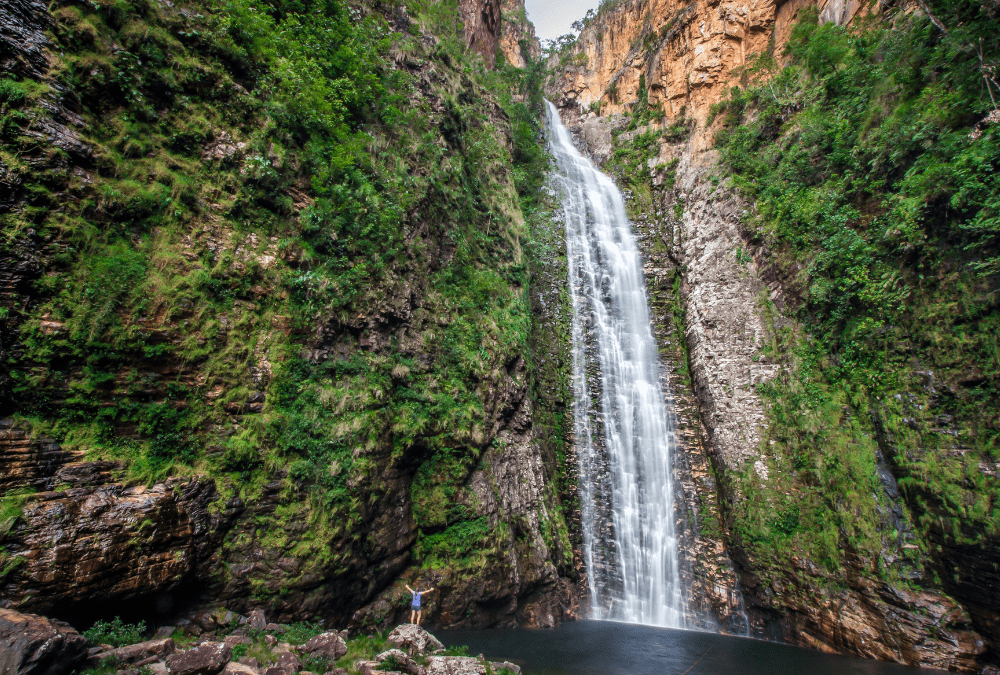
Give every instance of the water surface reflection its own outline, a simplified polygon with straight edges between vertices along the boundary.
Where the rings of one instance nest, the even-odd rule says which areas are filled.
[[[522,666],[526,675],[878,675],[896,675],[939,674],[946,671],[909,667],[860,658],[827,654],[797,647],[722,635],[601,621],[576,621],[551,630],[504,629],[492,630],[432,631],[447,645],[468,645],[472,655],[481,653],[491,660],[507,660]]]

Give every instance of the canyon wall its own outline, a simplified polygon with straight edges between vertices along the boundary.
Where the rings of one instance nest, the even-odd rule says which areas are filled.
[[[431,622],[452,626],[549,625],[575,615],[573,558],[562,500],[565,388],[538,385],[532,359],[558,359],[559,344],[532,337],[547,321],[532,321],[525,240],[536,221],[522,211],[522,195],[537,195],[544,162],[532,113],[505,89],[487,90],[477,51],[492,65],[500,40],[500,3],[460,3],[462,21],[326,4],[300,21],[332,37],[319,48],[295,30],[279,35],[278,16],[254,20],[253,7],[236,2],[226,24],[203,2],[48,5],[18,0],[0,6],[0,58],[5,63],[0,169],[3,232],[0,277],[0,486],[0,606],[83,621],[122,615],[156,623],[203,606],[266,607],[278,621],[313,620],[366,629],[398,621],[409,611],[405,584],[438,587],[425,609]]]
[[[897,451],[883,443],[880,428],[869,419],[860,433],[880,485],[875,529],[882,533],[881,554],[896,572],[882,573],[870,559],[842,541],[839,568],[833,573],[796,548],[761,557],[761,547],[746,539],[745,504],[794,494],[797,471],[783,460],[787,438],[774,403],[759,392],[795,381],[801,365],[791,351],[809,337],[799,319],[806,262],[779,265],[774,242],[753,229],[757,206],[736,191],[714,145],[731,91],[765,76],[789,58],[783,49],[804,9],[817,14],[820,22],[847,26],[862,10],[860,3],[759,2],[622,0],[589,15],[576,41],[550,56],[546,92],[585,150],[623,185],[646,261],[647,293],[656,307],[654,321],[665,365],[673,371],[670,384],[683,403],[688,385],[695,405],[679,409],[698,421],[689,427],[696,445],[682,444],[680,461],[713,466],[702,484],[680,471],[685,494],[718,506],[719,522],[707,517],[687,555],[697,560],[713,557],[713,564],[696,566],[696,595],[712,599],[711,610],[725,619],[739,609],[727,560],[733,560],[754,634],[816,648],[917,665],[959,670],[979,670],[992,660],[999,641],[994,610],[983,610],[982,596],[995,597],[996,588],[988,574],[974,584],[964,566],[997,559],[994,544],[944,543],[938,528],[918,543],[913,527],[925,507],[896,483],[907,475],[885,459]],[[847,429],[854,411],[822,423]],[[938,569],[966,580],[964,589],[938,577]],[[876,7],[888,23],[898,10]],[[743,71],[770,60],[770,71]],[[952,555],[974,555],[960,565]],[[816,487],[834,493],[834,485]]]

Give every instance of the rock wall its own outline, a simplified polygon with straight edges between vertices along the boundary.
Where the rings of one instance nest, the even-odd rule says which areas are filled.
[[[552,56],[549,64],[553,74],[546,87],[550,99],[564,106],[573,101],[584,109],[598,103],[603,116],[627,110],[637,101],[641,78],[646,84],[650,103],[661,103],[669,119],[686,115],[704,121],[711,105],[720,100],[731,85],[732,70],[745,65],[752,56],[767,52],[780,59],[798,10],[810,4],[807,0],[791,0],[781,3],[770,0],[754,0],[748,3],[725,0],[699,0],[691,4],[672,0],[625,0],[610,5],[585,27],[570,50]],[[859,3],[823,0],[818,4],[823,19],[847,24],[859,10]]]
[[[534,26],[527,18],[524,6],[523,0],[503,0],[501,9],[503,25],[501,31],[499,47],[508,63],[522,69],[527,66],[527,58],[538,61],[542,56],[541,46],[535,34]]]
[[[642,169],[651,173],[652,194],[631,201],[632,215],[646,261],[647,290],[652,301],[664,296],[664,286],[676,279],[676,302],[686,350],[674,357],[686,362],[696,403],[692,408],[717,480],[704,486],[684,475],[685,492],[718,505],[722,531],[711,537],[699,532],[696,557],[718,550],[720,561],[703,574],[710,583],[695,590],[704,598],[721,589],[711,608],[721,616],[737,609],[724,598],[733,591],[726,555],[734,561],[754,634],[807,646],[917,665],[967,671],[981,669],[988,650],[979,632],[990,621],[971,620],[979,605],[963,607],[939,589],[906,590],[884,583],[864,561],[851,562],[846,584],[832,586],[808,560],[801,560],[802,573],[761,577],[758,562],[749,558],[727,528],[729,511],[741,498],[740,481],[748,480],[767,490],[769,412],[755,388],[781,374],[786,365],[762,355],[762,349],[776,330],[800,330],[786,310],[795,300],[770,265],[767,249],[742,229],[743,218],[753,207],[719,181],[708,111],[740,78],[733,71],[766,50],[780,59],[797,12],[809,3],[663,2],[659,0],[628,0],[606,6],[588,21],[575,44],[550,57],[546,92],[584,148],[600,164],[646,131],[657,132],[657,147]],[[666,113],[664,120],[636,128],[627,123],[641,93]],[[860,9],[855,3],[825,2],[819,8],[821,20],[847,24]],[[656,310],[654,319],[664,362],[669,365],[676,335],[667,316]],[[681,129],[680,140],[670,140],[667,128]]]
[[[566,407],[558,392],[531,390],[528,302],[521,281],[524,218],[507,170],[511,141],[505,112],[455,64],[439,61],[430,35],[410,55],[390,53],[386,63],[414,85],[410,107],[435,136],[436,162],[461,162],[464,133],[481,133],[491,153],[471,174],[489,182],[493,240],[484,245],[492,265],[511,270],[509,292],[523,303],[524,341],[515,349],[499,344],[500,330],[494,322],[476,335],[476,375],[439,394],[450,411],[465,394],[466,417],[442,430],[440,419],[407,436],[381,408],[389,398],[413,395],[414,382],[454,355],[433,346],[451,323],[476,330],[480,317],[462,317],[430,280],[436,272],[458,269],[456,248],[467,245],[436,197],[412,205],[399,221],[406,234],[392,271],[373,281],[358,311],[334,311],[325,303],[296,320],[285,281],[311,268],[302,251],[247,218],[238,228],[215,196],[186,199],[192,208],[166,257],[151,263],[156,243],[131,258],[166,275],[229,268],[233,276],[217,286],[225,300],[192,310],[198,299],[186,295],[179,312],[114,309],[109,319],[137,340],[87,364],[33,350],[40,344],[60,351],[74,344],[73,323],[85,310],[52,293],[51,281],[86,273],[94,259],[39,215],[87,204],[102,181],[116,179],[103,163],[111,155],[102,120],[122,119],[135,99],[103,91],[104,76],[70,81],[51,63],[110,50],[128,59],[118,15],[106,22],[100,8],[84,23],[74,7],[18,0],[0,5],[0,57],[8,70],[45,91],[13,134],[0,139],[5,150],[17,147],[18,166],[0,165],[0,201],[19,226],[0,251],[0,347],[4,371],[0,379],[0,606],[78,619],[109,618],[128,611],[158,613],[151,621],[221,602],[237,611],[265,605],[278,622],[321,619],[335,625],[378,625],[405,613],[408,603],[398,592],[406,582],[438,586],[428,608],[428,621],[454,626],[549,625],[574,615],[573,561],[559,493],[549,487],[560,473],[549,437],[535,431],[535,407]],[[248,181],[250,145],[239,115],[256,109],[252,80],[233,81],[208,42],[166,39],[161,58],[183,57],[207,89],[183,85],[218,127],[157,148],[179,175],[210,192],[221,180]],[[291,470],[308,466],[308,454],[275,450],[285,419],[275,403],[313,385],[341,412],[314,415],[304,427],[306,435],[330,417],[346,420],[363,377],[396,358],[366,402],[377,430],[320,469],[319,480],[339,485],[340,511],[315,492],[315,474]],[[286,149],[267,144],[257,156],[277,206],[269,226],[294,239],[314,198],[292,140]],[[471,47],[492,61],[500,31],[500,3],[461,5]],[[156,25],[160,36],[184,34],[202,18],[197,0],[131,18]],[[165,435],[121,411],[153,408],[169,418],[197,410],[194,425]],[[136,79],[132,96],[156,99],[160,115],[174,115],[172,81]],[[77,214],[104,241],[129,214],[110,217],[103,205]],[[337,373],[345,362],[365,364],[351,391],[329,393],[352,378]],[[131,230],[123,249],[163,233],[142,223]],[[237,460],[231,448],[248,429],[261,432]],[[432,566],[415,558],[420,543],[441,555]],[[151,438],[159,438],[157,470],[144,463]],[[417,509],[444,511],[441,522],[421,523]],[[332,374],[310,384],[303,372],[325,368]],[[440,458],[458,458],[441,472],[427,467]],[[281,371],[299,367],[278,395]],[[104,295],[114,266],[96,277]],[[410,30],[405,15],[393,15],[394,29]],[[153,176],[139,175],[137,190],[156,184]],[[101,385],[79,387],[97,369]],[[87,432],[98,418],[106,421],[99,436]],[[178,356],[189,347],[205,350],[192,358]],[[417,496],[418,473],[431,487]],[[357,415],[342,423],[348,434],[360,419]],[[195,327],[210,314],[210,333]],[[411,176],[442,168],[421,166]],[[269,270],[289,275],[263,280]],[[139,163],[156,153],[134,153]]]
[[[480,54],[491,69],[495,63],[496,53],[499,46],[502,26],[501,7],[501,0],[459,0],[458,6],[459,12],[459,17],[463,27],[463,33],[467,48]]]

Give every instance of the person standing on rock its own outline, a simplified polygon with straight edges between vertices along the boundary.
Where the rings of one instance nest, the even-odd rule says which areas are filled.
[[[415,590],[406,585],[405,588],[412,593],[411,612],[411,624],[420,625],[422,611],[421,610],[421,595],[432,592],[434,589],[433,587],[422,591]]]

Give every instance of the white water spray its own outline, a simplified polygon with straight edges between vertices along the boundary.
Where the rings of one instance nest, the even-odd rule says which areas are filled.
[[[658,356],[651,325],[642,272],[642,262],[621,194],[613,182],[578,152],[554,105],[548,102],[548,148],[557,163],[553,182],[563,202],[573,316],[572,322],[575,433],[579,457],[582,524],[592,617],[676,628],[686,627],[686,599],[679,570],[671,463],[674,444],[673,429],[660,384]],[[593,397],[599,401],[599,411],[591,411]]]

